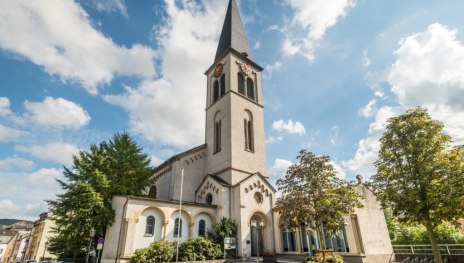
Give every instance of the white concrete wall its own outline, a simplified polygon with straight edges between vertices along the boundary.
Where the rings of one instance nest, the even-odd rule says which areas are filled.
[[[184,170],[182,200],[186,202],[195,202],[195,192],[201,183],[205,175],[205,154],[204,149],[200,151],[191,153],[191,154],[183,156],[178,160],[173,163],[171,186],[172,188],[170,200],[180,200],[180,195],[182,175],[182,169]]]
[[[136,224],[136,230],[135,247],[136,249],[141,248],[147,247],[154,241],[162,239],[163,235],[164,216],[160,210],[153,208],[148,208],[143,211],[139,218],[138,222]],[[155,219],[154,235],[145,235],[146,230],[147,218],[152,215]]]
[[[360,234],[363,244],[366,257],[362,262],[382,262],[389,259],[393,251],[384,214],[382,209],[373,192],[362,184],[359,184],[357,188],[357,192],[362,194],[364,198],[363,202],[364,208],[356,209],[355,213],[357,216],[360,228]]]
[[[130,197],[126,207],[124,208],[126,197],[122,196],[114,196],[112,205],[116,212],[115,223],[107,229],[105,243],[102,255],[102,262],[106,263],[113,262],[117,256],[120,262],[127,262],[134,253],[136,249],[148,246],[151,241],[162,239],[170,241],[175,241],[178,239],[173,235],[174,225],[174,220],[179,216],[179,204],[175,202],[162,201],[149,198],[137,197]],[[181,219],[182,217],[182,236],[179,241],[184,242],[190,237],[194,237],[196,232],[198,232],[198,223],[200,219],[208,219],[206,228],[210,228],[215,222],[216,206],[193,205],[185,204],[182,208]],[[150,215],[154,215],[156,219],[155,232],[155,239],[144,238],[146,222],[146,217]],[[120,236],[120,249],[118,255],[117,251]]]
[[[199,224],[200,220],[204,220],[205,222],[205,233],[206,237],[209,231],[210,233],[213,229],[213,221],[211,217],[208,214],[204,213],[200,213],[195,219],[194,227],[192,235],[194,237],[199,237]]]

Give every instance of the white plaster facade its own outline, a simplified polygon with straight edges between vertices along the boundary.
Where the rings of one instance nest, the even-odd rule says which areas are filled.
[[[249,44],[234,45],[234,38],[238,31],[242,42],[246,41],[235,1],[231,0],[229,6],[215,61],[205,73],[207,81],[205,144],[174,156],[156,168],[154,176],[156,183],[150,190],[151,198],[123,196],[114,196],[112,204],[116,212],[115,222],[107,229],[102,257],[102,262],[127,262],[136,249],[146,247],[155,240],[164,239],[170,241],[177,240],[175,220],[180,216],[182,224],[180,241],[185,241],[189,237],[196,237],[200,235],[200,220],[208,231],[223,217],[234,219],[238,227],[237,240],[239,257],[246,257],[255,255],[259,246],[260,254],[264,251],[274,251],[278,253],[297,254],[310,253],[319,245],[314,243],[314,233],[307,233],[300,231],[281,231],[279,220],[279,215],[272,210],[275,203],[275,188],[267,181],[262,88],[261,83],[261,74],[262,68],[251,60],[251,54],[243,54],[250,48],[238,49]],[[358,262],[382,262],[392,251],[384,216],[372,192],[360,184],[359,189],[365,196],[365,208],[357,210],[355,214],[347,216],[347,225],[340,238],[327,241],[335,247],[334,241],[342,244],[337,244],[337,251],[355,257]],[[224,50],[223,34],[231,33],[231,45]],[[182,212],[179,213],[180,188],[183,170]],[[257,230],[251,224],[252,220],[262,221],[262,226]],[[239,82],[243,76],[246,91],[240,90]],[[251,89],[247,90],[247,81],[253,84]],[[225,52],[219,52],[221,45]],[[148,221],[149,216],[155,221]],[[155,228],[151,231],[151,223]],[[255,246],[258,237],[259,243]]]

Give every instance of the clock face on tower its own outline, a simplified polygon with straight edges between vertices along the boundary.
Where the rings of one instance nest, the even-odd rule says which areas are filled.
[[[240,69],[244,74],[248,76],[251,72],[251,70],[248,64],[244,63],[240,63]]]
[[[213,76],[216,78],[217,78],[222,74],[223,68],[223,64],[219,63],[220,64],[217,64],[214,70]]]

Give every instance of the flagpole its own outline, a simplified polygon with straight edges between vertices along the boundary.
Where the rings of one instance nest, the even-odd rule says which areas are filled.
[[[177,239],[176,258],[176,262],[178,262],[179,246],[181,232],[182,226],[181,214],[182,204],[183,183],[184,171],[184,169],[182,169],[181,174],[181,185],[180,192],[179,209],[178,232]]]

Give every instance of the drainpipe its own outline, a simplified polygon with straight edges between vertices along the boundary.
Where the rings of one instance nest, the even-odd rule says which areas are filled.
[[[123,212],[121,218],[121,226],[119,230],[119,236],[117,248],[115,259],[115,263],[119,262],[118,261],[120,251],[121,243],[121,234],[123,226],[123,222],[126,215],[126,209],[128,202],[129,198],[130,197],[126,196],[126,200],[124,205],[123,208]]]

